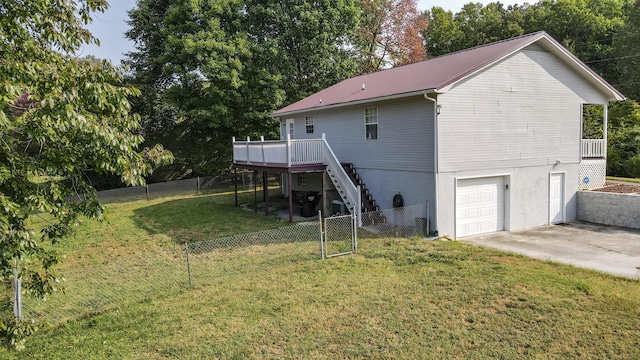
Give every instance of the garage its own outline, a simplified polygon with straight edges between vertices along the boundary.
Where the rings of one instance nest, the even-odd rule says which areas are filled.
[[[490,177],[466,179],[458,179],[456,187],[456,237],[461,237],[494,232],[504,230],[504,194],[505,184],[504,177]]]

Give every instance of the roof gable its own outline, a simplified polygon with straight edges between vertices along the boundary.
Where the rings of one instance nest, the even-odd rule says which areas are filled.
[[[545,32],[538,32],[445,55],[424,61],[355,77],[345,80],[275,112],[271,116],[281,116],[323,108],[329,108],[410,95],[432,91],[439,92],[445,91],[453,85],[498,61],[530,45],[535,43],[559,57],[603,92],[609,94],[611,100],[623,100],[624,96]]]

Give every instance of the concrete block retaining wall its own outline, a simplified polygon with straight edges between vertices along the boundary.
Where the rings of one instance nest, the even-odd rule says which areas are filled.
[[[577,195],[578,217],[579,220],[608,225],[613,225],[631,228],[640,229],[640,195],[585,191],[578,191]]]

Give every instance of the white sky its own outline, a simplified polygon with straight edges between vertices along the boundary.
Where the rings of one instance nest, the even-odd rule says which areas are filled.
[[[82,56],[91,54],[99,58],[110,59],[117,65],[123,59],[125,53],[134,50],[132,42],[125,38],[124,33],[128,28],[126,21],[128,18],[126,11],[136,6],[133,0],[111,0],[109,9],[103,14],[99,13],[94,15],[94,21],[87,27],[101,42],[101,47],[91,46],[85,46]],[[429,9],[434,6],[439,6],[454,13],[460,10],[464,4],[471,2],[470,0],[418,0],[418,8],[421,10]],[[506,6],[514,4],[522,4],[527,1],[505,1],[501,2]],[[485,4],[493,1],[483,0],[484,1],[476,0],[478,2]],[[528,1],[533,4],[536,1]]]

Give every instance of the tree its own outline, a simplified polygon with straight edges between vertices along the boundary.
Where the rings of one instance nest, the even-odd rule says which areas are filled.
[[[140,0],[136,9],[129,12],[131,29],[126,35],[136,42],[136,51],[129,54],[127,62],[133,69],[132,83],[142,89],[144,95],[133,105],[143,116],[144,132],[152,139],[163,143],[175,153],[177,165],[201,173],[213,173],[229,168],[231,154],[231,137],[263,134],[274,130],[273,122],[266,115],[281,103],[283,95],[278,87],[280,75],[253,65],[254,46],[244,28],[245,6],[242,1],[231,0],[194,2],[186,0],[170,1]]]
[[[521,14],[528,6],[523,7],[511,6],[507,9],[499,2],[484,5],[480,3],[468,3],[455,15],[438,7],[434,7],[425,13],[429,18],[430,27],[424,32],[427,40],[427,50],[430,56],[437,56],[501,40],[524,34],[523,24],[524,20]]]
[[[640,105],[631,99],[626,101],[612,104],[609,113],[608,142],[607,167],[607,174],[613,176],[640,178]]]
[[[246,30],[251,41],[256,45],[255,64],[261,69],[270,73],[279,75],[280,79],[277,84],[285,93],[284,104],[292,103],[354,75],[356,68],[349,49],[352,34],[357,24],[358,16],[358,9],[352,0],[323,0],[314,2],[295,0],[246,0]]]
[[[617,66],[620,76],[618,81],[616,81],[616,86],[628,97],[640,102],[640,6],[640,2],[636,1],[628,11],[624,26],[618,31],[614,37],[613,45],[614,49],[613,56],[616,59],[609,61]]]
[[[137,117],[129,115],[128,97],[139,93],[135,89],[122,86],[123,74],[106,61],[84,61],[73,56],[84,44],[97,41],[84,27],[91,19],[91,12],[105,10],[108,5],[105,0],[58,1],[33,0],[29,1],[0,1],[0,143],[0,249],[0,279],[5,280],[13,277],[13,267],[17,268],[27,292],[42,298],[56,289],[58,280],[54,267],[60,260],[53,246],[44,243],[58,244],[79,222],[81,216],[97,219],[102,218],[103,208],[86,176],[87,171],[119,174],[128,185],[144,184],[144,176],[152,170],[152,162],[170,160],[170,155],[158,147],[139,152],[135,151],[143,139],[133,133],[138,127]],[[24,329],[24,323],[5,321],[0,327],[11,340],[15,340],[13,329]],[[43,218],[47,224],[38,235],[28,220],[35,216]]]
[[[144,134],[151,140],[161,142],[176,155],[176,166],[199,173],[216,173],[228,170],[231,163],[231,138],[264,135],[278,136],[278,123],[267,116],[284,104],[288,104],[352,75],[354,67],[346,45],[351,30],[355,27],[357,13],[352,0],[326,0],[315,3],[295,1],[243,1],[235,0],[175,1],[139,0],[136,8],[129,13],[131,30],[126,35],[136,43],[136,51],[128,54],[127,64],[132,68],[132,84],[141,89],[144,96],[134,101],[134,109],[142,114]]]
[[[385,68],[399,66],[423,60],[427,57],[422,32],[428,28],[428,18],[417,10],[415,0],[360,0],[360,21],[355,33],[355,40],[357,52],[358,68],[358,73],[368,73],[377,71]]]
[[[463,31],[459,29],[451,11],[445,11],[443,8],[434,6],[430,10],[424,11],[429,20],[429,27],[423,32],[425,39],[426,47],[426,51],[431,57],[438,56],[457,51],[461,49],[461,43],[464,37]]]

